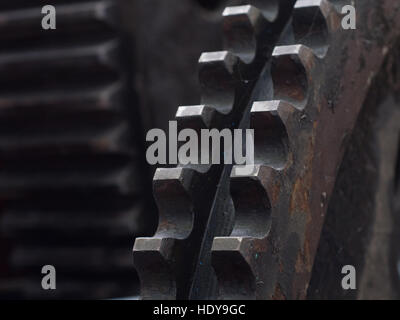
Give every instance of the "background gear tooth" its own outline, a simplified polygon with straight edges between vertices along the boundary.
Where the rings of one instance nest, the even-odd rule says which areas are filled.
[[[93,81],[93,74],[97,77],[96,82],[100,79],[109,80],[118,80],[120,70],[121,70],[117,57],[119,49],[118,43],[114,40],[98,44],[67,48],[57,48],[33,50],[29,52],[9,52],[0,54],[0,83],[4,87],[8,88],[17,84],[19,85],[20,89],[33,86],[35,87],[47,85],[51,87],[54,82],[54,78],[59,74],[63,74],[62,80],[57,84],[73,81],[77,84],[88,84],[88,82]]]
[[[89,90],[81,89],[73,89],[69,88],[64,90],[60,89],[55,89],[47,91],[27,91],[22,94],[16,93],[4,93],[0,95],[0,118],[14,117],[18,116],[22,112],[26,115],[35,115],[45,111],[51,115],[56,115],[60,112],[67,115],[76,114],[77,118],[81,111],[109,111],[112,116],[119,112],[123,112],[123,87],[122,82],[117,82],[109,84],[101,85]]]
[[[88,36],[92,30],[98,32],[100,38],[112,37],[112,33],[118,26],[118,12],[115,2],[106,0],[104,1],[94,1],[65,3],[57,4],[54,0],[51,4],[56,6],[57,12],[57,28],[51,32],[44,33],[42,28],[36,27],[43,17],[41,12],[41,8],[48,3],[43,3],[41,7],[37,0],[21,8],[10,8],[6,11],[0,12],[0,19],[2,22],[0,40],[7,41],[7,48],[24,47],[36,46],[40,42],[51,40],[53,44],[63,45],[71,41],[70,37],[79,32],[82,38],[88,37],[89,42],[91,37]]]
[[[149,234],[154,226],[151,211],[144,217],[144,175],[141,145],[135,135],[139,135],[135,101],[131,88],[131,65],[120,53],[125,44],[119,29],[118,9],[115,1],[74,1],[57,0],[52,3],[57,9],[57,29],[46,32],[41,27],[42,7],[49,2],[42,0],[30,1],[17,0],[0,4],[0,39],[5,45],[0,50],[0,157],[2,164],[0,172],[0,196],[2,203],[0,226],[8,254],[4,260],[8,265],[5,271],[7,280],[2,278],[2,296],[9,298],[106,298],[138,294],[137,275],[128,266],[131,256],[129,249],[132,237]],[[40,268],[47,264],[55,265],[57,272],[57,294],[45,292],[40,288]],[[78,269],[82,260],[99,271],[80,273]],[[114,266],[100,258],[108,254],[115,262]],[[81,259],[86,252],[89,260]],[[64,251],[69,260],[63,259]]]
[[[231,112],[236,103],[236,91],[240,84],[240,80],[236,78],[236,69],[238,62],[238,57],[227,51],[221,51],[219,52],[208,52],[201,55],[199,62],[199,78],[202,95],[201,96],[201,103],[215,108],[221,113],[226,114]]]
[[[247,5],[245,6],[227,7],[223,13],[223,25],[225,44],[225,48],[236,55],[245,63],[249,64],[255,59],[257,48],[257,33],[265,26],[263,22],[264,19],[260,11],[255,7]]]
[[[186,239],[192,231],[194,217],[193,210],[193,205],[191,201],[191,197],[193,178],[195,174],[193,170],[182,168],[171,168],[169,169],[157,169],[153,182],[154,193],[159,209],[159,225],[155,235],[179,239]]]
[[[143,208],[136,206],[125,210],[121,209],[117,211],[112,215],[105,212],[89,210],[72,214],[66,211],[51,212],[47,211],[41,211],[35,207],[31,211],[15,210],[4,213],[3,220],[0,231],[4,236],[20,243],[26,241],[32,244],[32,238],[39,239],[40,234],[46,233],[49,238],[56,237],[62,235],[63,238],[72,240],[85,239],[87,233],[91,234],[90,240],[86,240],[86,243],[96,243],[99,239],[107,237],[117,239],[121,239],[127,234],[138,234],[138,218]]]

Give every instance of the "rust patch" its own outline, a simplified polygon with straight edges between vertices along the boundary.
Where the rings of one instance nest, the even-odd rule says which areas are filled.
[[[272,299],[275,300],[285,300],[287,299],[281,288],[280,284],[278,283],[275,287],[274,294],[272,295]]]
[[[313,141],[312,137],[309,141],[307,156],[304,162],[303,161],[304,173],[298,178],[297,178],[294,184],[290,201],[290,215],[294,212],[298,212],[306,214],[310,212],[310,197],[309,190],[311,189],[312,175],[312,166],[314,153],[312,152],[313,148]]]
[[[280,193],[281,191],[281,185],[279,182],[275,182],[270,188],[270,193],[269,191],[271,205],[273,205],[273,206],[278,202]]]
[[[305,186],[303,177],[300,177],[300,178],[296,180],[293,190],[291,198],[290,207],[290,215],[294,212],[302,212],[304,213],[309,211],[309,203],[308,186]]]
[[[298,252],[297,258],[296,260],[295,269],[296,273],[300,274],[305,273],[310,273],[312,270],[312,264],[311,260],[309,244],[307,240],[306,240],[304,244],[304,246],[302,252]]]

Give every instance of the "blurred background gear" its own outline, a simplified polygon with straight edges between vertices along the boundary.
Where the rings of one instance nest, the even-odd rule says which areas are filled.
[[[0,51],[0,163],[1,233],[3,248],[6,252],[0,289],[0,294],[8,298],[107,298],[137,294],[137,279],[132,265],[130,252],[134,236],[151,232],[156,219],[150,200],[145,161],[137,95],[133,91],[132,47],[120,26],[119,9],[115,1],[99,0],[95,1],[55,1],[57,29],[44,31],[41,27],[41,7],[49,1],[13,1],[0,7],[0,37],[2,45]],[[57,273],[57,291],[44,291],[41,287],[41,268],[45,265],[54,265]]]

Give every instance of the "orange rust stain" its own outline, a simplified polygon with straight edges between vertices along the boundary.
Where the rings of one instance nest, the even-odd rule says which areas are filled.
[[[281,186],[279,182],[275,182],[271,187],[270,192],[270,201],[272,205],[275,205],[278,201],[281,189]]]
[[[308,241],[305,241],[303,251],[298,253],[296,261],[295,268],[296,273],[302,274],[303,273],[310,273],[312,270],[312,265],[310,251],[309,245]]]
[[[279,264],[279,272],[282,273],[284,272],[284,267],[281,261]]]
[[[290,215],[294,212],[300,212],[305,213],[309,212],[309,186],[307,182],[307,176],[303,177],[300,177],[300,178],[296,180],[292,193],[290,205]]]
[[[290,214],[293,214],[295,212],[299,212],[307,214],[310,213],[310,198],[309,193],[311,188],[312,178],[312,170],[311,172],[313,157],[313,141],[311,138],[307,150],[307,156],[304,162],[304,166],[305,170],[301,176],[295,180],[290,201]]]
[[[278,282],[275,287],[274,294],[272,295],[272,299],[275,300],[285,300],[287,299],[281,288],[280,284]]]

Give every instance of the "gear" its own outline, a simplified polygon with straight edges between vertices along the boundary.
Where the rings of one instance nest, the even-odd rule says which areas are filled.
[[[41,29],[41,4],[46,1],[17,1],[1,5],[0,20],[2,20],[0,38],[6,45],[0,52],[0,121],[1,125],[0,144],[1,171],[0,176],[0,195],[2,207],[1,233],[9,247],[7,281],[2,281],[2,294],[7,297],[52,298],[106,298],[136,294],[138,285],[132,269],[129,251],[133,236],[146,234],[152,230],[150,214],[146,217],[148,224],[143,224],[143,166],[142,151],[138,137],[137,109],[128,107],[135,101],[128,89],[130,85],[129,65],[121,53],[125,41],[120,37],[118,11],[115,1],[99,0],[95,1],[56,1],[57,29],[48,31]],[[57,272],[57,290],[50,292],[41,289],[41,268],[45,265],[54,265]]]
[[[197,294],[197,287],[192,284],[193,274],[198,272],[197,267],[202,262],[200,250],[207,221],[210,215],[218,183],[224,167],[218,165],[209,167],[180,167],[169,169],[157,169],[154,180],[154,194],[159,207],[160,215],[159,227],[153,238],[139,238],[135,241],[134,252],[134,262],[141,279],[142,298],[173,299],[186,299]],[[199,62],[199,76],[202,93],[201,106],[180,107],[177,112],[177,119],[180,126],[185,127],[189,124],[197,131],[203,128],[230,128],[237,127],[243,117],[264,64],[270,59],[273,48],[290,14],[290,9],[293,5],[293,1],[274,1],[263,11],[249,5],[225,8],[223,26],[227,47],[230,51],[202,53]],[[239,45],[237,40],[238,30],[243,38]]]
[[[248,176],[230,175],[231,166],[212,166],[206,169],[181,166],[173,169],[158,169],[153,182],[160,215],[159,227],[153,238],[137,238],[134,248],[134,261],[141,279],[143,299],[161,299],[290,299],[305,298],[328,205],[345,148],[373,79],[378,74],[387,53],[398,38],[400,5],[392,1],[356,1],[358,24],[356,30],[344,30],[341,26],[342,17],[340,8],[347,2],[322,0],[297,0],[291,16],[291,1],[268,1],[272,8],[279,8],[277,19],[268,20],[270,11],[262,11],[250,6],[226,8],[224,15],[224,27],[229,51],[203,54],[200,60],[200,79],[202,92],[202,106],[178,108],[177,119],[181,124],[195,128],[245,128],[249,126],[255,130],[255,150],[256,172]]]

